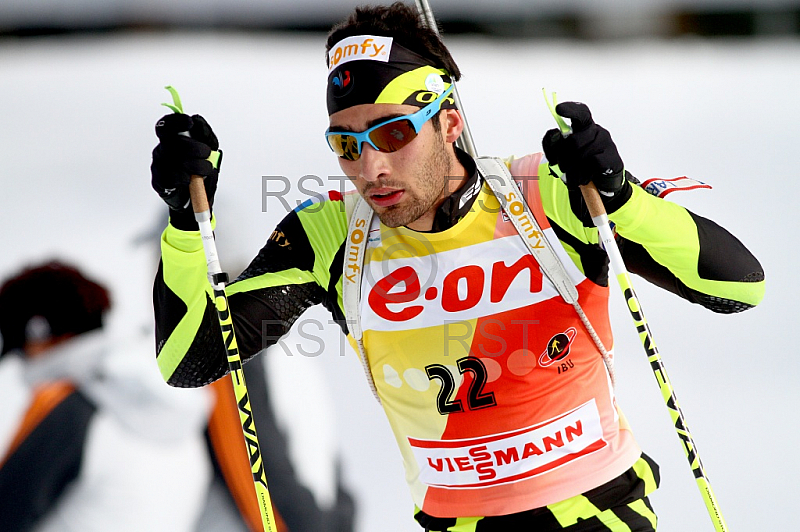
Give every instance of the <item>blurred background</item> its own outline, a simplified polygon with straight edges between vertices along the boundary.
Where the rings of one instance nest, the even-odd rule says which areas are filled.
[[[431,0],[445,40],[465,75],[459,88],[479,153],[501,156],[539,151],[541,136],[554,125],[541,96],[543,86],[563,100],[587,102],[598,122],[611,131],[628,168],[640,178],[688,176],[711,184],[714,189],[672,194],[669,198],[731,230],[760,258],[767,275],[767,297],[759,307],[736,316],[715,315],[633,279],[731,531],[783,530],[791,526],[800,442],[797,346],[790,336],[798,329],[795,234],[799,228],[792,189],[797,176],[796,147],[800,137],[800,2],[788,0],[496,0],[492,2]],[[216,202],[217,236],[223,267],[236,276],[262,246],[278,221],[309,194],[344,186],[336,160],[326,145],[324,32],[357,4],[348,1],[218,0],[6,0],[0,4],[0,245],[0,278],[30,263],[56,257],[69,260],[109,286],[116,306],[108,326],[121,344],[152,329],[151,284],[158,262],[157,239],[166,219],[164,206],[149,186],[150,153],[156,143],[153,127],[170,100],[165,84],[178,88],[187,112],[202,114],[212,124],[225,154]],[[273,404],[304,480],[313,485],[338,455],[344,480],[355,498],[358,531],[405,532],[418,531],[394,439],[362,376],[360,365],[321,309],[312,309],[266,358]],[[713,529],[627,312],[612,286],[619,401],[642,447],[662,465],[662,487],[652,498],[663,532],[707,531]],[[159,380],[152,349],[140,349]],[[309,413],[309,393],[325,407]],[[327,422],[322,432],[315,422],[321,410]],[[11,399],[0,388],[0,404]]]
[[[438,0],[433,5],[437,17],[448,32],[483,33],[497,36],[551,38],[556,37],[576,37],[588,39],[602,39],[628,37],[666,37],[683,35],[724,36],[784,35],[798,33],[799,4],[792,0],[605,0],[500,0],[492,3],[478,0]],[[229,0],[177,0],[167,3],[154,0],[38,0],[30,2],[10,0],[0,7],[0,31],[10,35],[36,35],[83,31],[112,31],[122,29],[159,29],[178,28],[268,31],[281,30],[323,32],[349,12],[356,3],[346,0],[315,1],[311,0]]]

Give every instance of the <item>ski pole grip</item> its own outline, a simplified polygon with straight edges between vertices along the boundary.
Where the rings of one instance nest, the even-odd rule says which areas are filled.
[[[210,209],[204,185],[204,177],[197,175],[193,175],[189,184],[189,190],[194,213],[202,213],[210,210]]]
[[[599,192],[594,183],[590,182],[588,184],[580,186],[581,192],[590,214],[592,218],[607,214],[606,213],[605,208],[601,198]]]
[[[190,180],[189,187],[191,201],[194,213],[201,213],[206,211],[210,211],[210,207],[208,201],[203,181],[204,180],[203,176],[193,175]],[[189,131],[184,131],[177,134],[184,136],[190,137]]]

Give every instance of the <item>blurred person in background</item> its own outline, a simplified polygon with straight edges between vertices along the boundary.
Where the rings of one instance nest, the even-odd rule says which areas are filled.
[[[142,355],[152,349],[152,334],[136,335],[114,343],[104,330],[104,318],[112,304],[107,289],[72,266],[54,261],[26,268],[5,281],[0,289],[0,332],[3,338],[0,383],[6,401],[0,427],[0,531],[139,531],[256,532],[262,529],[260,516],[230,380],[222,379],[209,389],[178,391],[164,385],[155,373],[151,358]],[[269,436],[263,443],[264,462],[270,474],[279,532],[353,531],[354,501],[335,477],[305,485],[292,466],[286,428],[281,428],[273,412],[264,365],[261,360],[247,366],[256,425]]]
[[[298,347],[287,343],[276,347],[274,357],[253,359],[244,366],[254,422],[259,435],[263,462],[268,479],[278,532],[352,532],[355,526],[356,502],[344,482],[339,452],[336,443],[333,404],[320,369],[314,364],[300,364]],[[249,459],[243,439],[238,408],[229,375],[202,390],[210,395],[213,404],[206,429],[206,440],[213,473],[197,524],[197,532],[259,532],[263,530],[260,511],[253,484]],[[133,244],[158,253],[164,218],[158,217],[156,224],[136,237]],[[152,329],[147,328],[148,351],[152,351]]]
[[[104,318],[111,307],[109,290],[74,267],[54,260],[26,268],[5,280],[0,289],[0,333],[3,341],[0,362],[0,382],[5,399],[0,434],[0,530],[10,532],[34,530],[43,532],[144,531],[194,532],[212,472],[204,437],[210,404],[208,393],[175,393],[154,377],[152,363],[142,354],[151,348],[138,338],[115,341],[104,331]]]

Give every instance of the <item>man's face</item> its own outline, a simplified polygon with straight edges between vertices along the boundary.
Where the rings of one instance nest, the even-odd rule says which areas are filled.
[[[434,117],[423,125],[416,138],[398,151],[387,153],[377,151],[367,143],[363,143],[360,157],[356,162],[339,158],[340,167],[351,180],[360,194],[370,205],[384,224],[390,227],[407,226],[413,230],[430,230],[435,210],[449,193],[448,187],[455,157],[453,149],[445,143],[445,125],[440,132],[434,129],[432,120],[441,120],[444,112]],[[332,130],[363,131],[386,120],[418,111],[415,106],[391,104],[362,104],[345,109],[330,116],[330,126]]]

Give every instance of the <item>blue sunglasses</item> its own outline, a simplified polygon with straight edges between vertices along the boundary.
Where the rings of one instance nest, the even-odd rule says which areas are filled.
[[[415,139],[423,125],[439,111],[444,100],[454,90],[452,85],[433,101],[415,113],[390,119],[359,133],[327,130],[325,134],[329,146],[336,155],[350,161],[357,161],[360,157],[362,144],[365,142],[378,151],[389,153],[397,151],[404,147]]]

